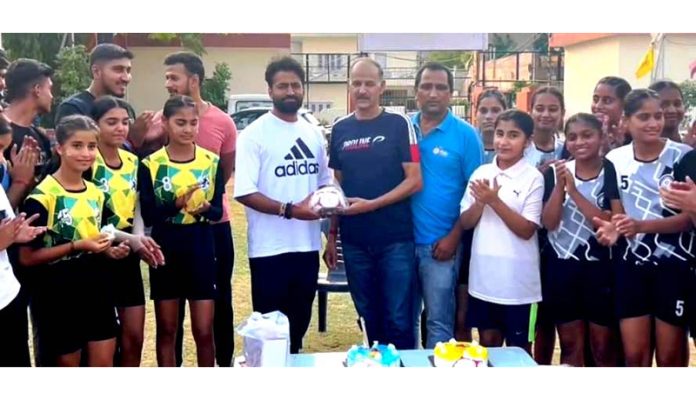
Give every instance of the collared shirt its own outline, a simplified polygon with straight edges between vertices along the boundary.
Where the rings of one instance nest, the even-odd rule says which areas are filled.
[[[511,231],[504,222],[490,206],[485,206],[480,219],[475,228],[471,251],[469,283],[469,292],[472,296],[492,303],[510,305],[531,304],[541,300],[541,288],[539,266],[539,246],[536,232],[530,239],[524,240]],[[484,164],[473,173],[470,180],[487,179],[492,186],[496,179],[500,187],[498,196],[506,205],[526,219],[540,227],[544,187],[543,176],[523,158],[509,168],[502,170],[497,166],[497,156],[491,164]],[[468,210],[475,202],[469,187],[461,201],[461,212]]]
[[[483,163],[482,145],[475,129],[468,123],[448,112],[443,121],[426,135],[422,135],[420,128],[420,112],[413,117],[413,123],[419,139],[419,148],[421,156],[421,169],[424,189],[412,196],[411,206],[413,214],[415,243],[429,245],[444,237],[451,231],[459,216],[459,203],[468,184],[469,178],[475,169]]]

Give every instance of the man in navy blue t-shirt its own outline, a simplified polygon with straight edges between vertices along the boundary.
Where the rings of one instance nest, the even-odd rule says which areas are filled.
[[[421,189],[422,184],[416,135],[411,121],[404,115],[387,111],[380,107],[380,98],[385,88],[382,69],[379,64],[367,57],[356,60],[351,69],[350,95],[356,111],[335,123],[332,130],[329,163],[349,200],[350,206],[340,218],[340,229],[346,272],[351,293],[358,314],[364,318],[369,340],[386,344],[393,343],[398,349],[410,349],[415,345],[413,311],[416,284],[415,251],[412,216],[409,197]],[[327,263],[335,264],[335,241],[337,226],[333,221],[327,247]]]

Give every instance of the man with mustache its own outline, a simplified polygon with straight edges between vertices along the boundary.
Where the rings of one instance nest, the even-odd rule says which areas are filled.
[[[426,348],[434,348],[437,342],[445,342],[454,337],[455,307],[455,294],[462,254],[462,229],[458,222],[459,212],[458,203],[464,195],[470,176],[483,162],[483,151],[481,142],[475,129],[466,122],[452,114],[449,107],[454,81],[452,73],[446,66],[438,63],[426,63],[418,71],[415,79],[416,99],[420,112],[413,117],[413,123],[418,135],[423,179],[423,190],[413,195],[411,202],[415,232],[417,270],[419,281],[419,293],[416,312],[421,310],[421,298],[425,306]]]
[[[291,57],[286,56],[274,60],[267,66],[265,74],[269,95],[273,101],[273,109],[250,124],[239,137],[236,167],[234,197],[245,206],[248,221],[249,257],[253,310],[263,313],[279,310],[288,317],[290,328],[290,352],[297,353],[302,347],[302,340],[311,320],[311,309],[317,288],[321,239],[319,216],[308,206],[310,195],[319,188],[331,183],[323,137],[321,131],[297,115],[302,104],[304,93],[305,73],[301,65]]]
[[[58,125],[59,121],[66,116],[77,114],[81,115],[90,116],[94,101],[101,96],[109,95],[121,98],[125,97],[127,87],[131,80],[131,61],[134,57],[130,51],[112,43],[103,43],[96,46],[90,53],[90,67],[92,78],[90,85],[86,90],[79,92],[61,102],[56,111],[55,124]],[[142,142],[144,136],[152,122],[153,116],[152,111],[146,111],[136,118],[136,114],[133,108],[129,105],[127,110],[130,117],[134,122],[129,131],[129,142],[123,145],[130,150],[134,147],[138,147]]]
[[[184,51],[170,54],[164,59],[165,71],[165,87],[170,96],[185,95],[194,99],[199,119],[195,143],[219,156],[225,183],[229,180],[234,170],[237,130],[231,117],[214,105],[202,99],[201,88],[205,79],[205,70],[202,58],[192,52]],[[215,236],[215,250],[218,276],[216,284],[218,297],[215,302],[214,332],[216,360],[219,366],[231,367],[234,347],[232,296],[231,282],[234,262],[234,252],[232,232],[230,223],[229,202],[225,200],[223,204],[223,217],[213,225]],[[161,110],[154,115],[153,122],[137,152],[142,155],[151,153],[165,145],[167,139],[161,125]],[[180,306],[179,325],[176,350],[177,365],[182,365],[183,325],[185,308]],[[227,193],[222,198],[227,199]]]
[[[360,58],[351,66],[349,87],[351,103],[355,108],[355,112],[337,121],[332,128],[329,163],[351,204],[340,218],[340,231],[346,272],[351,294],[358,314],[364,319],[369,342],[392,343],[399,349],[412,349],[415,345],[414,302],[417,286],[414,235],[410,196],[422,189],[420,157],[415,130],[409,118],[404,115],[386,110],[380,106],[380,99],[385,89],[382,66],[370,58]],[[333,219],[325,259],[331,267],[336,261],[336,236],[338,232],[338,221]]]

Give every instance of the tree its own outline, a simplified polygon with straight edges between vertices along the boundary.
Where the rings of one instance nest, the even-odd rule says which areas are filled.
[[[202,34],[198,33],[152,33],[148,35],[148,38],[156,41],[165,42],[177,41],[183,47],[191,51],[200,56],[206,53],[203,42]]]
[[[515,42],[509,34],[503,34],[493,33],[493,39],[489,45],[493,48],[495,52],[493,58],[495,59],[507,56],[515,47]]]
[[[2,38],[3,40],[3,45],[7,51],[10,59],[25,58],[34,59],[46,63],[53,67],[56,67],[56,55],[60,49],[63,38],[63,33],[4,33]]]
[[[436,51],[428,53],[426,57],[427,61],[438,62],[446,66],[451,69],[455,67],[458,69],[468,70],[472,63],[474,57],[472,52],[460,51]]]
[[[57,68],[55,74],[55,80],[58,87],[58,95],[55,100],[57,105],[64,99],[88,87],[91,81],[91,73],[89,65],[89,56],[86,47],[82,45],[78,45],[73,47],[66,47],[60,50],[56,59]]]
[[[223,110],[227,109],[229,83],[232,78],[231,70],[228,64],[223,62],[224,63],[216,63],[215,69],[211,78],[205,79],[201,89],[201,95],[203,99],[209,101],[217,107]]]
[[[534,51],[541,52],[548,52],[549,50],[549,34],[547,33],[540,33],[536,38],[533,43],[533,47]]]

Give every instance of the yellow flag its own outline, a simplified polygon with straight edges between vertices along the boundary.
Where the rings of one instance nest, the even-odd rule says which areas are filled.
[[[637,79],[639,79],[651,72],[654,66],[654,43],[651,43],[648,50],[643,57],[639,66],[635,73]]]

